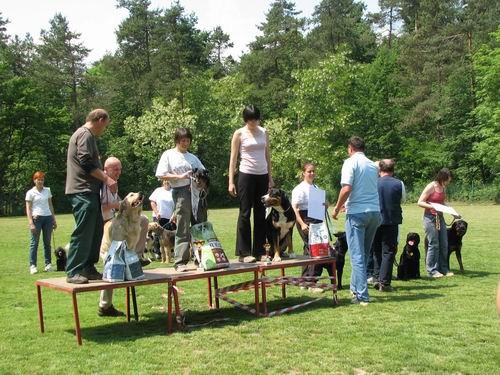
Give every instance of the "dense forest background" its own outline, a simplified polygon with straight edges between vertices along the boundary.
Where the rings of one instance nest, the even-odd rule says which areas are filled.
[[[231,133],[242,125],[241,112],[245,104],[252,103],[260,107],[271,138],[274,181],[289,192],[296,183],[299,167],[305,160],[318,163],[319,185],[327,189],[333,201],[337,193],[341,165],[346,156],[346,139],[353,134],[366,138],[368,156],[373,159],[391,157],[397,160],[397,173],[414,197],[442,166],[450,167],[454,175],[453,199],[500,200],[500,2],[488,0],[379,0],[380,13],[368,15],[362,3],[351,0],[321,0],[310,19],[302,18],[292,1],[276,0],[271,3],[257,37],[238,61],[226,53],[232,39],[219,26],[212,30],[199,30],[195,14],[188,14],[179,2],[166,9],[152,9],[148,0],[118,0],[117,7],[128,9],[128,16],[117,29],[118,50],[87,66],[85,60],[92,46],[84,46],[61,13],[56,14],[41,34],[40,42],[36,45],[31,36],[10,36],[8,18],[0,13],[0,215],[22,214],[24,210],[24,195],[31,185],[31,175],[36,170],[47,171],[46,182],[53,192],[56,210],[61,212],[69,209],[64,193],[67,143],[72,132],[84,122],[85,115],[91,108],[102,107],[110,112],[112,123],[99,143],[103,158],[113,154],[122,160],[124,168],[120,182],[121,193],[140,190],[148,194],[159,185],[154,176],[155,167],[163,151],[173,146],[173,131],[180,126],[191,127],[195,137],[192,149],[210,171],[213,182],[210,197],[212,206],[232,204],[227,192],[227,173]]]

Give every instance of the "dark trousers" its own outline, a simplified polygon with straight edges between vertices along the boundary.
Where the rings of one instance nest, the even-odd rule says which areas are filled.
[[[237,226],[236,247],[236,256],[250,256],[259,257],[265,254],[264,246],[265,240],[265,208],[260,198],[267,193],[269,180],[267,174],[263,175],[255,175],[239,172],[237,189],[240,202],[240,207]],[[252,207],[253,209],[253,247],[252,245],[250,219]]]
[[[374,279],[383,285],[387,286],[391,284],[393,265],[397,249],[398,225],[381,225],[377,230],[373,244],[374,275]]]
[[[75,220],[75,228],[71,236],[66,269],[67,274],[71,277],[79,273],[83,270],[91,269],[99,260],[99,252],[103,234],[103,220],[101,211],[100,196],[96,193],[69,194],[69,198],[72,206],[72,210]]]
[[[315,265],[309,265],[302,268],[302,276],[307,277],[315,276],[318,277],[322,275],[323,268],[327,269],[329,276],[332,276],[331,264],[317,264]],[[304,244],[303,248],[303,252],[305,256],[310,256],[309,239],[308,232],[304,232],[298,224],[296,226],[299,234]],[[323,221],[307,217],[307,210],[300,210],[299,214],[303,221],[307,224],[317,224]]]

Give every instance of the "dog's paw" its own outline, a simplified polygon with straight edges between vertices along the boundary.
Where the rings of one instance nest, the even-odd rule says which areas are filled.
[[[275,262],[281,262],[282,260],[283,259],[279,256],[275,256],[272,261]]]

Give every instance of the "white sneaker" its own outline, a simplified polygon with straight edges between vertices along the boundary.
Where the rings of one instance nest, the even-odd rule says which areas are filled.
[[[367,283],[371,285],[373,285],[375,281],[375,278],[373,276],[369,276],[371,277],[367,278]]]
[[[50,272],[54,271],[54,270],[51,264],[47,264],[44,268],[45,273],[46,272]]]
[[[30,274],[33,274],[31,275],[38,273],[37,267],[35,265],[31,265],[30,268]]]
[[[446,273],[445,276],[448,277],[454,276],[454,273],[450,271]]]
[[[430,277],[435,278],[441,278],[445,276],[441,273],[437,271]]]

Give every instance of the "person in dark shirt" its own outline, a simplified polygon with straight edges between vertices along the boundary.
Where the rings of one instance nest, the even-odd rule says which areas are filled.
[[[382,218],[382,222],[376,233],[373,244],[374,276],[374,286],[381,291],[390,292],[394,290],[391,285],[392,277],[392,271],[394,260],[397,250],[399,224],[402,224],[402,212],[401,203],[404,199],[405,195],[404,185],[402,181],[393,177],[395,164],[394,160],[390,159],[384,159],[379,162],[379,171],[378,190],[380,207]]]
[[[105,183],[110,190],[117,192],[117,182],[103,172],[95,137],[100,136],[109,124],[110,120],[108,113],[102,109],[95,109],[89,113],[86,119],[86,123],[76,130],[70,138],[67,155],[67,174],[65,192],[71,203],[76,225],[70,240],[67,265],[67,283],[82,284],[88,283],[88,280],[102,280],[102,275],[96,270],[95,265],[99,259],[99,252],[103,231],[103,219],[101,211],[100,196],[101,184]]]

